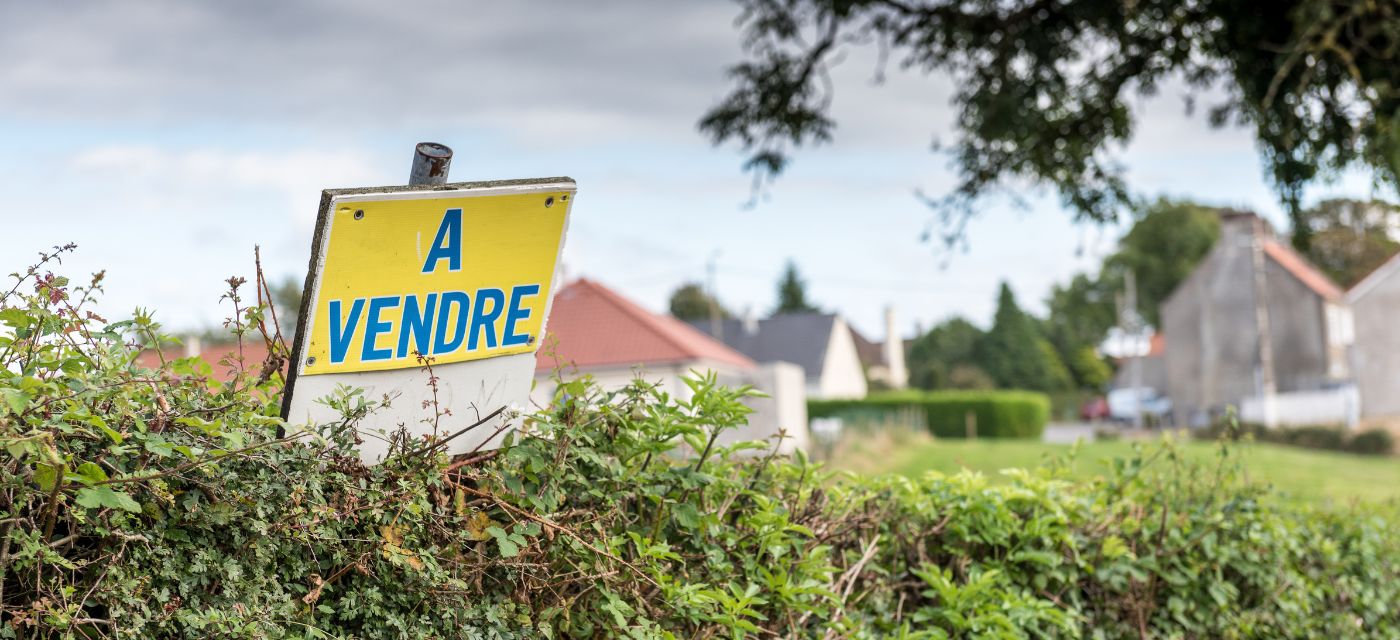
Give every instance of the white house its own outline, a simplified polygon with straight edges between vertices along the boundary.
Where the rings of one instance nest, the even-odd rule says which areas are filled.
[[[817,398],[863,398],[868,392],[866,378],[852,331],[846,321],[838,315],[818,313],[777,314],[764,320],[749,318],[724,320],[718,323],[703,321],[693,322],[692,326],[707,333],[718,332],[715,337],[758,363],[789,362],[799,365],[805,371],[807,396]]]
[[[869,340],[852,326],[851,330],[868,382],[882,385],[888,389],[903,389],[908,387],[909,373],[905,362],[905,358],[910,341],[904,340],[899,334],[896,312],[892,306],[886,306],[885,311],[885,340],[879,343]]]

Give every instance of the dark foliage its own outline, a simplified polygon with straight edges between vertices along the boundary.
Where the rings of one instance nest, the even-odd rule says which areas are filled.
[[[326,398],[344,419],[279,439],[279,366],[232,357],[216,365],[235,374],[229,383],[214,382],[209,363],[183,358],[150,370],[134,365],[136,350],[160,342],[159,327],[146,316],[110,323],[84,309],[91,292],[37,268],[18,274],[16,287],[0,299],[0,638],[257,638],[890,638],[1395,637],[1400,631],[1400,556],[1388,511],[1299,509],[1273,500],[1265,490],[1242,481],[1229,448],[1211,468],[1193,467],[1167,447],[1114,463],[1098,481],[1072,483],[1060,462],[992,486],[981,475],[865,479],[832,477],[802,457],[777,457],[767,443],[717,444],[720,434],[746,420],[745,391],[720,388],[710,378],[693,380],[684,402],[644,382],[606,393],[585,380],[563,383],[550,409],[527,417],[503,449],[453,462],[434,452],[435,439],[399,439],[382,464],[364,467],[355,454],[356,424],[380,402],[348,388]],[[266,308],[239,308],[230,324],[236,339],[276,341]]]
[[[782,172],[793,149],[830,140],[836,124],[829,116],[833,90],[826,68],[849,47],[878,46],[882,60],[923,73],[945,73],[954,77],[957,137],[949,149],[961,181],[937,205],[952,224],[951,240],[978,199],[1020,179],[1053,186],[1068,207],[1087,220],[1110,220],[1132,206],[1123,171],[1112,152],[1131,139],[1135,124],[1132,100],[1159,92],[1168,81],[1181,80],[1197,95],[1223,88],[1223,98],[1207,110],[1212,125],[1243,124],[1254,130],[1262,159],[1283,203],[1295,217],[1295,245],[1306,250],[1311,236],[1298,220],[1303,187],[1350,167],[1374,169],[1378,180],[1395,186],[1400,159],[1400,64],[1400,6],[1392,0],[1286,0],[1262,5],[1240,0],[1071,0],[1063,2],[1032,0],[955,2],[951,0],[740,0],[746,60],[730,68],[735,89],[703,117],[698,126],[717,142],[738,141],[751,154],[746,166],[761,179]]]

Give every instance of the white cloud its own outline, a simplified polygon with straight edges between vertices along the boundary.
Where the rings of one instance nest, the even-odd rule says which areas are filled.
[[[738,37],[731,25],[737,8],[727,3],[528,3],[433,2],[410,5],[359,0],[323,0],[297,3],[238,2],[222,3],[151,2],[124,7],[96,1],[59,6],[16,4],[0,5],[0,76],[1,114],[102,122],[255,122],[322,130],[413,126],[502,127],[519,124],[522,113],[586,125],[559,129],[560,134],[596,134],[600,125],[615,131],[693,137],[692,123],[724,87],[722,67],[738,57]]]
[[[412,142],[433,138],[458,148],[454,178],[570,174],[583,189],[565,259],[571,268],[610,280],[659,309],[673,284],[702,275],[704,258],[717,247],[742,274],[720,274],[724,292],[739,304],[768,309],[774,279],[789,254],[814,276],[844,275],[846,284],[813,277],[813,292],[866,327],[879,327],[879,307],[897,300],[908,322],[963,313],[980,320],[989,317],[998,279],[1010,279],[1026,306],[1036,306],[1051,281],[1092,263],[1115,234],[1074,227],[1049,193],[1031,193],[1036,212],[1023,217],[995,201],[970,229],[972,250],[948,261],[915,239],[931,214],[911,194],[918,187],[937,195],[955,182],[944,157],[927,153],[932,138],[949,132],[951,80],[891,69],[887,83],[874,87],[875,49],[853,49],[834,70],[836,137],[831,146],[801,150],[768,201],[751,211],[737,210],[749,194],[734,150],[712,150],[694,123],[730,87],[722,70],[741,58],[733,4],[625,1],[497,3],[432,0],[404,3],[349,0],[112,3],[79,0],[71,3],[0,3],[0,174],[0,187],[15,195],[27,213],[13,233],[0,235],[0,255],[26,255],[49,244],[77,240],[85,267],[114,269],[111,290],[122,305],[153,304],[184,322],[209,321],[220,279],[247,265],[253,243],[261,243],[273,271],[292,274],[302,269],[321,188],[402,182]],[[1247,130],[1211,131],[1202,114],[1184,116],[1178,91],[1167,87],[1158,98],[1139,101],[1137,137],[1123,152],[1133,188],[1263,208],[1273,205]],[[850,282],[912,282],[924,286],[861,287]],[[1090,245],[1089,258],[1075,257],[1075,242]]]
[[[303,229],[308,229],[315,216],[315,197],[322,189],[383,183],[387,180],[384,171],[362,152],[294,149],[261,152],[233,151],[215,148],[184,150],[147,146],[105,146],[79,151],[71,159],[70,166],[93,180],[119,186],[121,192],[139,196],[145,210],[198,210],[227,197],[267,199]]]

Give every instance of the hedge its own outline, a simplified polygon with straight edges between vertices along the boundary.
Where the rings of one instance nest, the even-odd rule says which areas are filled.
[[[1195,432],[1196,438],[1213,440],[1224,438],[1235,440],[1248,439],[1303,448],[1346,452],[1364,455],[1391,455],[1395,449],[1395,438],[1388,430],[1374,429],[1356,432],[1341,426],[1316,425],[1291,427],[1281,426],[1272,429],[1257,423],[1240,423],[1232,416],[1215,422],[1210,428]]]
[[[1100,479],[1076,484],[1055,467],[1012,473],[1004,484],[970,473],[917,479],[834,477],[801,456],[739,455],[752,445],[717,446],[717,435],[744,422],[746,389],[723,389],[711,378],[694,381],[687,401],[642,382],[607,392],[584,379],[564,382],[550,409],[520,419],[520,430],[503,449],[454,461],[434,452],[435,439],[396,438],[388,458],[368,468],[354,454],[358,422],[384,402],[343,388],[326,400],[344,415],[306,437],[278,437],[279,341],[267,362],[228,361],[215,366],[237,373],[229,383],[213,382],[209,364],[180,358],[151,371],[135,365],[135,350],[159,342],[159,327],[147,316],[110,324],[82,308],[90,292],[29,272],[13,292],[0,299],[0,638],[871,638],[1165,638],[1398,637],[1400,628],[1400,549],[1393,512],[1355,508],[1322,512],[1292,505],[1243,480],[1229,442],[1207,467],[1193,467],[1167,448],[1115,462]],[[263,340],[264,310],[240,307],[230,324],[242,339]],[[449,433],[466,418],[445,417]]]
[[[863,399],[847,400],[808,400],[808,412],[811,417],[871,418],[890,412],[913,407],[925,415],[930,433],[940,438],[962,438],[968,435],[967,421],[970,412],[975,418],[976,437],[992,438],[1040,438],[1049,419],[1050,403],[1049,397],[1037,391],[905,391],[873,394]]]

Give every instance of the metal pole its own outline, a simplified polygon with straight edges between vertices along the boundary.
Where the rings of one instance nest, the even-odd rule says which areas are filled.
[[[1274,365],[1271,325],[1268,307],[1269,302],[1265,255],[1262,236],[1265,232],[1263,221],[1256,216],[1252,220],[1251,238],[1253,289],[1258,348],[1260,394],[1263,405],[1263,418],[1266,428],[1272,429],[1278,426],[1276,397],[1277,389]]]
[[[451,149],[444,144],[429,142],[421,142],[416,145],[408,185],[442,185],[446,183],[453,153]]]
[[[1135,428],[1140,429],[1144,426],[1145,398],[1142,376],[1142,358],[1144,354],[1139,353],[1139,342],[1143,327],[1138,309],[1138,297],[1135,273],[1132,269],[1127,269],[1125,275],[1126,290],[1125,297],[1125,323],[1131,335],[1132,349],[1129,356],[1131,383],[1134,389],[1135,405],[1133,424]],[[1148,347],[1150,350],[1150,337]]]
[[[709,310],[710,334],[719,342],[724,342],[723,325],[717,298],[716,266],[717,260],[720,255],[720,250],[716,249],[711,255],[706,265],[709,294],[708,306]]]

